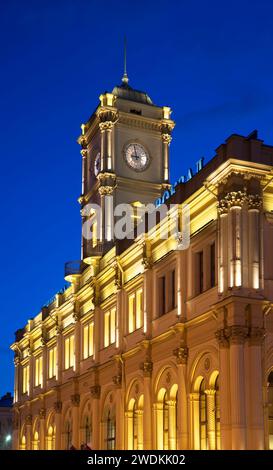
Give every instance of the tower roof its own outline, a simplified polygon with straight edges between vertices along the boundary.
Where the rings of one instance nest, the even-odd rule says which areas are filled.
[[[115,86],[113,90],[112,89],[112,94],[119,98],[124,99],[131,101],[142,103],[150,105],[154,105],[151,99],[147,93],[142,91],[137,90],[128,85],[129,84],[123,81],[121,85]]]

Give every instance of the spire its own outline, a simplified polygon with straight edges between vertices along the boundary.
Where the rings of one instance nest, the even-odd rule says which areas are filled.
[[[127,50],[126,35],[124,38],[124,71],[122,79],[122,83],[125,85],[128,85],[129,79],[127,73]]]

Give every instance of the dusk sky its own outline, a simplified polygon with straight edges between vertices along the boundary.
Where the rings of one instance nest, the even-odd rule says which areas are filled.
[[[127,35],[128,51],[128,73],[131,86],[147,92],[155,104],[171,106],[176,125],[171,146],[171,172],[173,182],[202,156],[208,161],[214,154],[214,149],[232,133],[248,134],[254,129],[259,129],[259,137],[273,146],[273,1],[268,1],[165,1],[56,0],[52,1],[0,0],[0,15],[1,69],[0,78],[1,128],[0,151],[2,166],[0,177],[2,230],[0,234],[1,252],[0,286],[1,290],[0,394],[13,390],[13,356],[9,348],[14,339],[14,332],[39,312],[41,307],[64,285],[64,262],[80,258],[80,207],[77,200],[81,190],[81,163],[80,148],[76,142],[80,129],[80,124],[88,119],[97,105],[99,95],[120,83],[123,70],[123,36]]]

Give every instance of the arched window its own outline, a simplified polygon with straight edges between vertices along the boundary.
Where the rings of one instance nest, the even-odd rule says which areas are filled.
[[[273,371],[271,371],[268,377],[268,423],[269,445],[269,449],[273,451]]]
[[[138,417],[136,409],[136,402],[134,402],[133,411],[133,450],[137,450],[138,448]]]
[[[87,444],[91,442],[91,421],[89,417],[90,416],[85,416],[84,421],[84,442]]]
[[[50,425],[48,429],[47,446],[47,450],[55,450],[55,426]]]
[[[163,448],[164,450],[168,450],[169,432],[169,409],[167,399],[167,393],[166,391],[163,400]]]
[[[107,418],[107,426],[106,433],[107,431],[106,438],[106,449],[109,450],[114,450],[115,448],[115,437],[116,439],[115,432],[115,420],[111,417],[110,410],[109,410]]]
[[[33,445],[33,450],[39,450],[39,436],[38,431],[35,431],[34,435],[33,438],[34,436]]]
[[[219,374],[215,382],[215,426],[216,436],[215,441],[216,445],[216,449],[219,450],[221,449],[220,429],[220,405],[219,386]]]
[[[201,450],[205,450],[208,448],[207,443],[207,398],[205,392],[205,383],[204,379],[203,379],[200,385],[199,394],[199,418],[200,440],[200,448]]]
[[[26,450],[26,437],[27,436],[23,435],[21,441],[21,450]]]
[[[69,450],[72,444],[72,430],[71,421],[67,421],[65,425],[65,449],[68,450]]]

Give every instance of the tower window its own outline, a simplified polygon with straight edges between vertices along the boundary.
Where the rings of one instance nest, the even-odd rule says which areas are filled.
[[[143,323],[143,292],[141,288],[129,296],[129,303],[128,308],[129,312],[129,322],[128,329],[129,333],[130,333],[142,327]]]
[[[83,358],[85,359],[93,355],[94,349],[94,323],[92,322],[85,326],[84,325],[83,334]]]
[[[74,335],[72,335],[65,339],[65,369],[69,369],[70,367],[74,367]]]
[[[107,347],[115,342],[116,338],[116,310],[117,309],[113,308],[112,309],[104,313],[104,346]]]
[[[161,316],[165,314],[166,312],[166,297],[165,293],[166,287],[166,280],[165,276],[163,276],[158,279],[158,283],[159,301],[159,316]]]
[[[196,253],[196,294],[199,294],[203,292],[204,290],[204,275],[203,256],[203,251],[199,251],[201,252]]]

